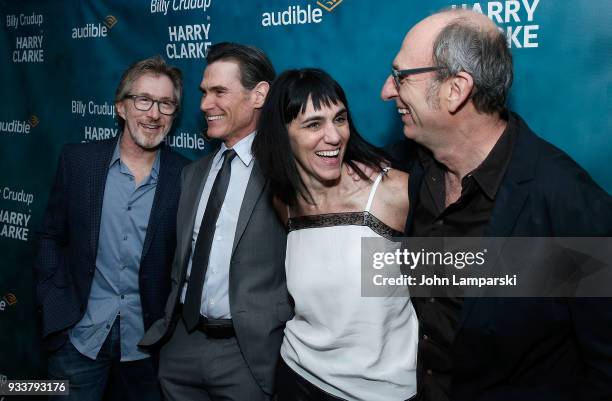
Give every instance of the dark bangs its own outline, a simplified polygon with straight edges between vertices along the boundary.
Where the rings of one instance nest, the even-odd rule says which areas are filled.
[[[311,68],[296,70],[289,70],[279,75],[270,88],[259,119],[258,128],[252,147],[253,153],[269,183],[273,194],[286,204],[292,206],[296,204],[299,195],[309,203],[314,202],[299,174],[289,140],[288,125],[306,110],[310,98],[316,111],[342,103],[346,108],[350,134],[346,147],[344,162],[353,168],[356,173],[364,180],[370,179],[360,170],[358,163],[368,166],[376,171],[381,171],[381,166],[388,158],[383,152],[366,142],[357,131],[353,122],[345,93],[339,84],[323,70]]]
[[[324,107],[330,107],[336,105],[340,102],[348,109],[347,99],[341,86],[327,74],[321,70],[317,69],[304,69],[289,71],[287,75],[295,75],[289,78],[289,83],[285,95],[283,111],[283,120],[285,124],[289,124],[296,119],[299,114],[305,112],[308,104],[308,100],[312,98],[313,107],[317,111]]]

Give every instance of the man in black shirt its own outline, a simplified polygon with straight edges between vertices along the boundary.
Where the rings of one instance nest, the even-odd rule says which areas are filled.
[[[519,116],[506,110],[506,97],[513,79],[512,60],[504,35],[484,15],[462,10],[449,10],[430,16],[413,27],[406,36],[381,93],[382,99],[395,101],[404,126],[405,140],[391,151],[411,174],[409,185],[411,208],[405,234],[416,236],[486,236],[501,237],[610,236],[612,232],[612,199],[565,153],[536,136]],[[539,400],[612,400],[612,303],[607,299],[488,298],[434,297],[414,300],[420,322],[418,366],[420,400]]]

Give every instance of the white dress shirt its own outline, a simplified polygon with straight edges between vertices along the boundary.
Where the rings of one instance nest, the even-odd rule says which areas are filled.
[[[253,165],[253,156],[251,150],[251,146],[255,136],[255,131],[235,144],[233,148],[237,155],[231,163],[231,175],[226,195],[217,221],[202,293],[202,301],[200,311],[202,315],[211,318],[220,318],[227,319],[231,318],[229,299],[229,273],[233,244],[240,210]],[[196,215],[192,238],[192,250],[187,270],[187,281],[183,288],[180,302],[184,303],[186,291],[191,271],[193,255],[202,219],[214,181],[223,164],[223,153],[227,148],[223,143],[212,160],[212,164],[201,195]]]

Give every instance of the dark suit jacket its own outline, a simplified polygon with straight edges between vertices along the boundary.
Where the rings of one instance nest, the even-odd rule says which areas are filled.
[[[66,145],[62,151],[56,177],[49,199],[41,234],[37,260],[35,265],[37,298],[42,317],[43,338],[46,347],[51,350],[59,348],[66,339],[66,330],[80,321],[86,309],[95,270],[103,199],[109,163],[117,142],[116,138],[93,143]],[[180,190],[178,182],[182,168],[189,161],[162,144],[160,159],[160,170],[142,253],[139,276],[139,287],[145,329],[162,316],[166,299],[170,289],[170,269],[175,248],[176,214]]]
[[[293,315],[286,286],[285,271],[286,230],[277,217],[272,206],[269,187],[255,159],[254,164],[241,207],[236,230],[230,266],[229,288],[230,308],[239,346],[255,379],[266,393],[272,394],[274,387],[274,376],[285,324]],[[186,167],[181,178],[183,191],[180,198],[178,216],[177,248],[172,270],[172,289],[167,303],[165,317],[154,323],[141,342],[142,346],[158,346],[171,336],[178,318],[176,314],[190,256],[193,230],[199,201],[215,151],[210,154]]]
[[[608,299],[555,299],[545,298],[509,299],[505,298],[489,299],[465,298],[452,351],[453,365],[452,400],[470,401],[485,400],[557,401],[572,400],[612,400],[612,302]],[[518,125],[518,133],[509,166],[500,187],[485,235],[495,237],[612,236],[612,199],[567,154],[535,135],[519,116],[512,114],[509,123]],[[416,152],[417,145],[406,140],[391,150],[401,167],[410,171],[409,187],[411,210],[407,223],[407,235],[411,233],[413,215],[424,173]]]

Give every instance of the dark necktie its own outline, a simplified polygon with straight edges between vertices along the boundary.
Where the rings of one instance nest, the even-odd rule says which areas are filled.
[[[227,149],[223,155],[224,159],[223,164],[214,181],[201,223],[192,259],[191,271],[186,293],[183,309],[183,319],[186,325],[187,330],[190,331],[196,327],[200,318],[202,292],[206,270],[208,265],[210,252],[217,221],[227,190],[231,173],[231,162],[237,153],[232,149]]]

